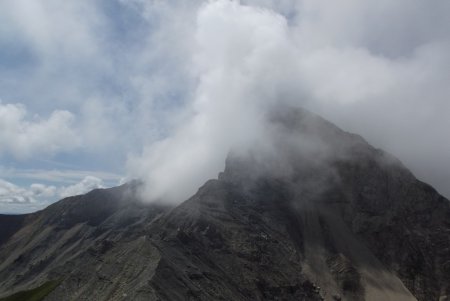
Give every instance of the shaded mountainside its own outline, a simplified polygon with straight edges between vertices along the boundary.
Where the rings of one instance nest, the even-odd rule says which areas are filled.
[[[27,219],[28,219],[33,215],[28,214],[18,215],[10,215],[0,214],[0,245],[8,240],[15,232],[19,230]]]
[[[96,189],[85,195],[66,198],[29,217],[19,230],[0,246],[0,296],[36,287],[48,281],[60,281],[64,280],[73,273],[92,273],[95,278],[95,265],[102,255],[125,237],[131,238],[142,232],[141,225],[152,219],[165,211],[167,207],[154,205],[150,208],[144,206],[134,198],[137,183],[131,183],[122,186],[109,189]],[[87,283],[90,279],[80,275]]]
[[[297,148],[290,144],[279,143],[275,153],[282,161],[255,154],[234,154],[229,156],[224,172],[217,179],[206,182],[192,198],[173,208],[156,204],[142,205],[136,198],[137,182],[110,189],[95,190],[85,195],[67,198],[35,214],[15,217],[0,216],[0,297],[44,286],[48,283],[55,284],[42,300],[421,300],[448,300],[450,293],[450,202],[428,185],[417,180],[399,161],[367,144],[361,137],[344,132],[321,118],[303,111],[277,112],[271,117],[279,130],[295,133],[306,147]]]

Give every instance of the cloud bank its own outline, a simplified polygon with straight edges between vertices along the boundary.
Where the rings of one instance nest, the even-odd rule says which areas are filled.
[[[90,176],[86,176],[83,180],[78,183],[66,187],[62,187],[59,192],[59,196],[62,198],[75,195],[80,195],[88,192],[94,189],[100,188],[104,188],[104,184],[102,180],[102,179],[96,177]]]
[[[419,166],[423,139],[428,139],[438,130],[441,136],[435,138],[426,154],[440,152],[430,149],[438,146],[450,150],[450,143],[439,143],[449,137],[442,123],[450,125],[445,116],[450,111],[446,100],[449,90],[445,82],[450,80],[449,69],[449,42],[442,9],[449,8],[448,4],[440,2],[440,10],[431,13],[419,2],[394,4],[386,2],[373,4],[348,1],[339,4],[328,1],[287,1],[282,4],[254,1],[212,1],[201,5],[197,11],[195,22],[192,27],[192,45],[189,58],[191,75],[195,80],[194,92],[186,106],[186,116],[174,126],[168,137],[145,147],[141,156],[132,158],[129,162],[131,172],[147,181],[147,194],[150,199],[164,199],[180,201],[192,194],[206,179],[215,177],[223,167],[226,154],[232,149],[244,149],[267,138],[264,116],[274,106],[287,105],[308,108],[321,114],[347,129],[364,135],[378,147],[383,147],[404,159],[412,167]],[[414,170],[421,176],[425,174],[423,169]],[[449,158],[442,153],[441,160]]]
[[[4,153],[18,159],[24,159],[28,158],[32,155],[47,154],[54,154],[59,152],[70,151],[78,147],[80,143],[79,135],[72,127],[74,117],[70,112],[62,110],[53,111],[47,119],[43,119],[36,115],[27,120],[27,111],[25,106],[18,104],[7,104],[3,105],[0,101],[0,154]]]
[[[28,212],[41,209],[50,204],[52,199],[56,197],[60,199],[71,196],[84,194],[94,189],[105,187],[102,179],[92,176],[86,176],[80,181],[71,185],[57,187],[53,185],[46,185],[39,183],[33,183],[28,187],[26,188],[18,186],[10,182],[0,179],[0,210],[10,212]]]
[[[306,108],[323,116],[346,130],[361,134],[371,143],[396,155],[421,179],[429,182],[449,197],[450,161],[450,104],[447,99],[450,94],[450,2],[438,0],[432,4],[417,0],[378,1],[374,2],[317,0],[167,1],[145,0],[78,1],[64,2],[53,0],[45,1],[5,0],[0,5],[0,113],[0,166],[24,171],[46,169],[36,161],[53,162],[36,182],[48,180],[45,175],[51,174],[57,190],[77,183],[64,183],[53,170],[69,164],[76,169],[105,171],[91,174],[105,182],[103,175],[127,174],[129,178],[142,177],[147,183],[147,198],[183,201],[205,181],[223,170],[225,157],[231,148],[244,150],[264,139],[267,129],[264,117],[271,108],[283,105]]]

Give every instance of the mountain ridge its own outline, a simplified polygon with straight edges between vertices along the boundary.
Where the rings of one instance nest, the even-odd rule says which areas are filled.
[[[394,157],[369,145],[362,137],[345,132],[321,118],[304,110],[279,110],[270,115],[274,140],[266,152],[231,153],[227,159],[225,170],[215,179],[209,180],[189,199],[176,206],[157,204],[144,205],[139,202],[138,184],[129,184],[65,199],[34,215],[0,244],[0,297],[35,287],[54,279],[62,282],[43,300],[421,300],[447,300],[450,293],[450,203],[430,186],[420,181]]]

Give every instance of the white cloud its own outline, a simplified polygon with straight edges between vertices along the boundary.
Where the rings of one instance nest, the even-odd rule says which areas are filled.
[[[62,198],[70,196],[78,195],[86,193],[94,189],[99,188],[104,188],[104,185],[102,179],[92,176],[86,176],[85,178],[78,183],[65,187],[60,188],[59,191],[59,196]]]
[[[44,208],[55,201],[66,197],[84,194],[94,189],[100,188],[104,188],[107,186],[102,179],[88,175],[72,185],[63,186],[53,185],[47,185],[40,183],[33,183],[27,187],[23,186],[19,186],[0,178],[0,213],[23,213],[32,212]]]
[[[25,204],[36,203],[38,202],[36,198],[43,197],[52,197],[55,195],[56,189],[54,186],[48,186],[41,184],[32,184],[29,189],[23,188],[1,179],[0,180],[0,203],[6,203]]]
[[[11,53],[4,58],[7,65],[18,66],[9,73],[0,71],[2,77],[2,97],[9,99],[13,98],[25,103],[33,110],[44,107],[51,108],[72,105],[76,105],[100,86],[98,78],[112,73],[110,61],[104,51],[107,25],[104,14],[96,8],[100,6],[91,1],[84,0],[76,1],[59,1],[51,0],[47,1],[5,0],[0,3],[0,45]]]
[[[448,161],[446,156],[433,157],[440,154],[439,148],[445,148],[445,153],[450,153],[450,143],[442,143],[448,135],[449,122],[447,116],[450,108],[445,100],[449,94],[450,67],[450,44],[448,32],[441,10],[450,7],[442,2],[433,16],[420,1],[395,3],[384,1],[370,4],[352,0],[341,2],[304,0],[277,5],[270,1],[245,1],[252,6],[243,5],[237,1],[214,1],[204,3],[196,13],[197,19],[190,47],[186,53],[186,60],[190,61],[195,84],[184,117],[164,140],[146,146],[141,156],[131,158],[128,165],[131,173],[144,178],[148,185],[148,197],[180,201],[188,197],[207,179],[215,176],[223,167],[224,159],[230,148],[246,148],[265,134],[264,116],[274,105],[283,104],[306,107],[324,115],[345,128],[364,135],[377,146],[386,147],[401,158],[414,157],[410,165],[419,175],[424,168],[415,162],[428,162],[427,155],[437,164]],[[421,153],[420,139],[430,140],[436,138],[426,153]]]
[[[27,37],[37,51],[46,56],[61,56],[72,57],[89,56],[96,52],[97,42],[94,38],[95,28],[101,21],[98,14],[95,10],[95,6],[90,5],[88,1],[63,2],[54,0],[44,1],[35,1],[31,2],[24,0],[6,0],[1,4],[9,9],[1,13],[10,21],[6,24],[11,24],[14,28],[8,28],[11,30],[19,30],[21,34]],[[83,22],[80,22],[76,17],[82,18]]]
[[[233,146],[245,147],[265,131],[260,121],[269,108],[280,102],[305,107],[320,114],[348,130],[362,134],[371,142],[394,153],[423,178],[450,194],[448,182],[450,175],[449,103],[450,85],[450,27],[448,15],[450,1],[438,1],[432,5],[420,0],[377,1],[363,2],[355,0],[335,1],[330,0],[154,1],[137,0],[103,1],[45,1],[7,0],[0,3],[0,59],[6,53],[0,73],[1,98],[17,100],[27,106],[0,104],[4,113],[0,122],[0,153],[20,159],[35,159],[65,152],[82,155],[84,162],[103,160],[120,171],[128,153],[130,175],[144,177],[150,185],[149,196],[181,200],[222,169],[228,149]],[[46,179],[73,185],[88,174],[107,181],[104,175],[81,171],[30,170],[18,172],[30,179]]]
[[[33,155],[44,154],[52,154],[72,150],[79,146],[80,142],[79,136],[72,127],[74,117],[69,111],[54,111],[46,120],[36,115],[27,119],[27,111],[25,106],[20,104],[4,104],[0,103],[0,154],[5,153],[18,159],[26,159]]]
[[[21,187],[0,178],[0,213],[27,213],[42,209],[49,205],[57,199],[86,193],[96,188],[103,188],[104,184],[102,180],[96,177],[91,176],[87,176],[79,182],[75,184],[67,186],[57,187],[53,185],[46,185],[39,183],[33,183],[28,187]]]
[[[192,62],[199,81],[190,109],[193,113],[170,137],[146,148],[141,158],[132,158],[129,163],[131,169],[146,180],[150,199],[162,199],[172,201],[179,201],[191,194],[207,179],[216,176],[218,171],[223,168],[226,155],[232,146],[244,147],[259,138],[262,130],[260,120],[265,108],[276,102],[275,94],[269,97],[274,91],[274,85],[269,82],[270,77],[265,77],[263,71],[282,72],[281,68],[274,63],[269,66],[255,65],[264,60],[288,63],[282,59],[276,59],[277,50],[286,46],[287,25],[283,18],[268,11],[255,10],[249,7],[243,7],[234,2],[218,1],[202,7],[198,15],[195,42],[198,45]]]
[[[33,183],[27,188],[18,186],[10,182],[0,179],[0,203],[28,204],[33,203],[45,205],[56,197],[61,198],[83,194],[97,188],[105,188],[103,180],[93,176],[86,176],[80,181],[72,185],[58,187],[51,185],[46,185],[39,183]]]
[[[56,192],[56,187],[54,186],[47,186],[42,184],[34,183],[32,185],[31,183],[30,189],[33,194],[34,195],[38,197],[49,198],[54,196]]]

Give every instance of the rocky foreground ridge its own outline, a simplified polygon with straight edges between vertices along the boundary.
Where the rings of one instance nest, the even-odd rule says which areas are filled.
[[[0,299],[18,292],[41,295],[41,300],[342,300],[450,300],[450,202],[428,185],[418,180],[395,158],[369,145],[359,136],[347,133],[319,117],[305,111],[296,110],[277,114],[271,117],[279,133],[289,133],[290,143],[277,143],[276,151],[262,157],[256,153],[231,154],[227,160],[226,167],[217,179],[207,181],[194,196],[177,206],[141,203],[136,196],[141,183],[133,182],[116,188],[95,190],[84,195],[66,198],[37,213],[19,216],[0,215]]]

